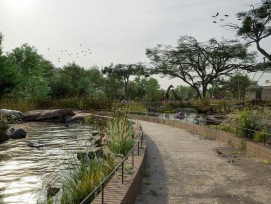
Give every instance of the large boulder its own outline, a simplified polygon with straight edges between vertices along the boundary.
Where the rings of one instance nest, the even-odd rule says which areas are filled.
[[[0,143],[2,143],[8,140],[9,138],[9,137],[6,133],[0,132]]]
[[[66,109],[54,109],[52,110],[38,110],[26,112],[25,115],[24,120],[29,121],[49,121],[62,122],[66,122],[66,119],[71,116],[74,116],[75,114],[72,110]]]
[[[22,118],[26,116],[20,111],[14,110],[4,109],[0,109],[0,113],[7,116],[13,116],[17,118]]]
[[[26,136],[26,131],[25,131],[22,129],[18,129],[13,131],[9,134],[9,137],[12,139],[19,139],[27,137]]]

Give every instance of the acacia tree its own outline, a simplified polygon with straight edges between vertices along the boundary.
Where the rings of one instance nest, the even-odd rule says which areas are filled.
[[[128,91],[130,79],[131,76],[142,75],[146,74],[142,65],[138,64],[118,64],[114,66],[112,63],[109,67],[105,67],[102,71],[103,74],[106,74],[111,76],[112,77],[121,78],[123,83],[124,91],[125,98],[128,100],[129,95]]]
[[[271,0],[262,0],[260,4],[255,5],[251,5],[251,9],[247,11],[237,12],[236,16],[240,22],[241,20],[241,25],[230,23],[229,23],[224,26],[232,28],[237,31],[237,35],[243,38],[249,42],[247,43],[255,43],[258,50],[262,55],[270,61],[271,61],[271,53],[268,53],[268,51],[262,47],[260,43],[265,39],[271,36]]]
[[[220,42],[214,39],[210,39],[208,42],[202,43],[198,42],[195,38],[188,36],[181,36],[176,47],[159,45],[155,48],[146,50],[146,55],[151,61],[152,66],[150,70],[150,74],[160,74],[174,78],[179,78],[195,89],[199,97],[202,98],[206,97],[208,86],[212,84],[213,81],[223,76],[227,76],[234,70],[241,70],[254,71],[254,67],[252,63],[254,63],[255,53],[247,51],[248,45],[244,45],[235,40],[224,40]]]

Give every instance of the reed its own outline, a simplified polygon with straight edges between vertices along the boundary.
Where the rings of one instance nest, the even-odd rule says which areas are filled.
[[[106,129],[106,134],[108,138],[108,143],[107,145],[112,152],[116,154],[120,154],[124,156],[126,156],[133,146],[134,145],[133,136],[132,124],[128,119],[128,110],[127,108],[121,111],[118,110],[121,110],[117,108],[113,118],[110,120]]]

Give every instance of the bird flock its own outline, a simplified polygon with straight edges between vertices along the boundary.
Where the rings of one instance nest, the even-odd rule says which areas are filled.
[[[219,12],[216,13],[216,14],[212,16],[215,20],[214,19],[213,23],[217,23],[216,18],[220,18],[219,17],[221,18],[218,20],[223,21],[224,21],[224,18],[220,17]],[[223,16],[227,18],[230,16],[227,14],[226,14]]]
[[[228,18],[230,16],[228,14],[224,14],[221,18],[221,16],[218,11],[216,14],[211,17],[214,18],[213,23],[217,23],[217,19],[219,19],[221,21],[225,21],[224,17]],[[243,20],[240,18],[238,18],[238,21]]]
[[[91,55],[92,54],[90,49],[88,48],[83,48],[82,44],[80,44],[80,49],[74,52],[74,51],[69,50],[65,49],[59,50],[59,55],[60,53],[62,57],[57,57],[57,62],[61,62],[61,59],[68,57],[69,58],[76,58],[87,57]],[[52,49],[51,48],[47,48],[47,52],[52,52]]]

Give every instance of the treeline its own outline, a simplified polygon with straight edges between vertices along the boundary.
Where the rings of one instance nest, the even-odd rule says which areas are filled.
[[[14,49],[9,53],[4,54],[2,48],[3,35],[0,32],[0,98],[36,99],[57,98],[82,97],[91,97],[95,99],[117,99],[121,100],[123,99],[141,101],[154,101],[161,100],[162,91],[157,80],[151,77],[145,77],[141,74],[136,72],[130,73],[125,72],[126,66],[117,73],[107,72],[106,69],[102,70],[95,66],[86,69],[78,65],[74,62],[68,64],[60,68],[56,68],[51,62],[38,53],[37,49],[27,44],[23,44],[23,45]],[[132,81],[125,80],[133,75],[134,77]],[[137,69],[136,67],[132,69]]]

